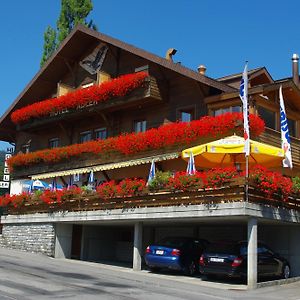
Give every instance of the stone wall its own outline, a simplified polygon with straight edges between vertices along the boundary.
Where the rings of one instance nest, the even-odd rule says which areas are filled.
[[[51,223],[37,223],[33,224],[4,224],[3,226],[2,235],[0,235],[0,246],[5,248],[9,248],[44,254],[48,256],[54,256],[55,240],[55,225]]]

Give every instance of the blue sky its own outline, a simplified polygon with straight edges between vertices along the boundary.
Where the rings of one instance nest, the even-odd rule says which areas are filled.
[[[230,0],[226,1],[218,0],[153,0],[149,1],[133,0],[111,0],[107,1],[93,0],[94,9],[90,16],[97,25],[99,31],[164,57],[166,49],[173,47],[179,50],[173,60],[179,61],[185,66],[196,69],[199,64],[205,64],[207,68],[207,75],[214,78],[243,71],[245,59],[249,61],[249,69],[261,66],[266,66],[274,79],[289,77],[291,73],[291,54],[300,52],[300,34],[298,33],[300,4],[298,0],[279,1],[261,0],[244,1]],[[60,9],[60,0],[22,0],[1,1],[0,8],[0,29],[1,39],[0,56],[2,60],[0,78],[1,85],[0,94],[0,114],[2,115],[13,101],[22,91],[38,70],[43,46],[43,33],[48,25],[55,27]],[[0,149],[6,145],[0,142]]]

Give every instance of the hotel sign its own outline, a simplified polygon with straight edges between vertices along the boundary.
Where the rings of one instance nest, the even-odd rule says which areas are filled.
[[[3,175],[2,181],[0,181],[0,188],[7,189],[9,188],[10,184],[10,174],[7,162],[7,160],[11,157],[14,150],[13,148],[7,148],[7,150],[5,156],[4,166]]]

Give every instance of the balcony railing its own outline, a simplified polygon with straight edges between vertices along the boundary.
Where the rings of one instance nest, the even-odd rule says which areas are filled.
[[[47,117],[31,119],[30,121],[17,125],[17,130],[22,131],[31,129],[46,125],[47,124],[61,121],[62,120],[73,120],[80,119],[83,117],[88,117],[95,114],[99,114],[99,112],[111,112],[126,108],[132,107],[142,103],[145,105],[153,103],[156,103],[163,100],[156,78],[150,76],[146,78],[143,86],[137,88],[125,96],[112,98],[106,101],[100,102],[94,102],[92,101],[84,105],[79,105],[75,108],[71,109],[67,109],[53,113],[50,113]]]
[[[257,140],[264,143],[281,148],[281,133],[272,129],[268,128],[266,128],[264,132],[257,138],[255,139]],[[294,137],[290,137],[291,139],[292,156],[294,165],[300,165],[300,141],[299,139]]]
[[[12,157],[8,162],[9,166],[13,168],[13,172],[14,178],[20,178],[25,176],[60,171],[97,166],[98,165],[125,162],[132,160],[171,153],[180,153],[183,149],[215,140],[235,133],[240,134],[242,130],[241,113],[234,113],[222,116],[214,117],[205,117],[198,120],[191,121],[190,123],[184,122],[167,124],[158,128],[154,128],[138,134],[132,133],[125,135],[116,136],[106,140],[92,141],[80,144],[74,144],[63,147],[52,149],[45,149],[38,151],[25,154],[18,154]],[[256,116],[252,116],[252,127],[253,136],[258,135],[263,131],[263,122]]]
[[[124,156],[124,154],[118,153],[114,153],[109,155],[99,156],[91,154],[83,154],[78,157],[70,158],[66,161],[50,164],[43,163],[30,165],[25,168],[17,168],[13,170],[14,178],[20,178],[25,176],[45,173],[62,171],[72,169],[92,167],[96,165],[116,163],[125,162],[123,161],[129,160],[142,159],[140,158],[162,155],[169,153],[177,153],[179,157],[183,148],[194,146],[198,144],[202,144],[216,139],[216,137],[212,137],[210,138],[201,138],[188,145],[181,145],[177,144],[172,146],[168,146],[164,148],[144,151],[128,156]],[[266,129],[266,131],[257,138],[255,139],[261,142],[280,147],[280,134],[274,130]],[[300,142],[298,139],[292,138],[292,152],[295,169],[300,165]]]
[[[59,211],[67,211],[71,212],[99,210],[116,209],[123,209],[147,207],[159,207],[187,205],[197,205],[202,204],[213,205],[223,203],[246,202],[263,204],[274,207],[282,207],[289,209],[300,210],[300,199],[295,195],[290,197],[284,202],[279,195],[275,195],[270,198],[263,196],[253,183],[249,182],[248,195],[248,199],[245,198],[245,178],[239,178],[233,180],[222,187],[211,189],[203,189],[187,191],[160,191],[129,197],[108,199],[104,200],[100,198],[95,193],[90,195],[81,196],[58,203],[47,204],[40,201],[38,202],[25,203],[17,207],[10,205],[6,208],[6,214],[21,214],[44,213],[49,213]]]

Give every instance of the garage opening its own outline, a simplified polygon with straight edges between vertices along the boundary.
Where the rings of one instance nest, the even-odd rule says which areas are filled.
[[[116,227],[112,226],[84,226],[83,235],[82,260],[100,262],[125,266],[132,267],[133,255],[133,237],[134,231],[132,226],[120,226]]]
[[[82,225],[79,225],[73,224],[72,235],[71,254],[71,258],[74,259],[80,259],[81,257],[81,251],[82,233]]]

